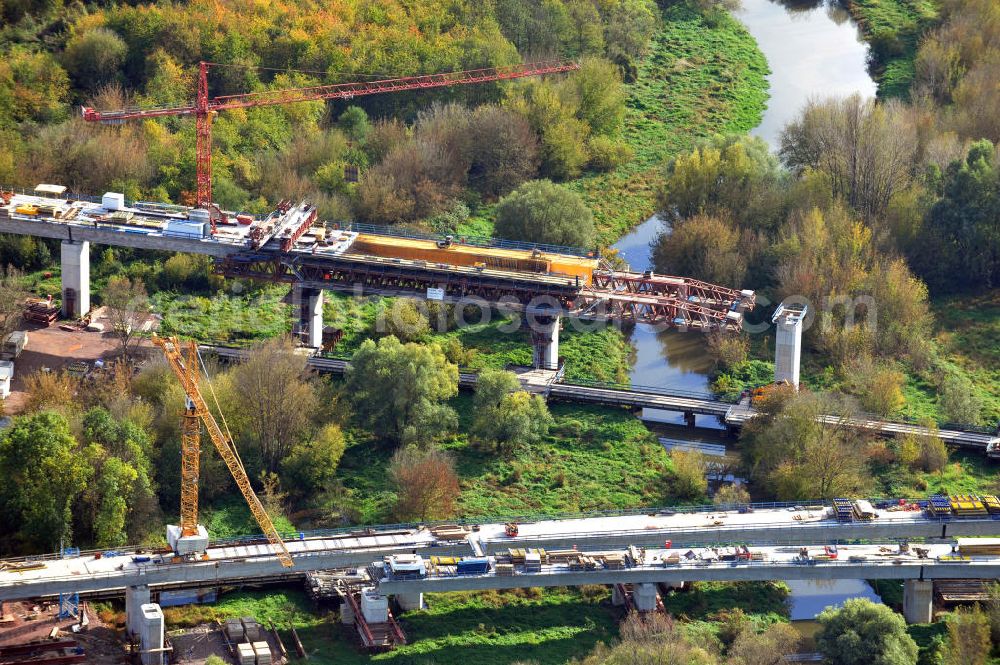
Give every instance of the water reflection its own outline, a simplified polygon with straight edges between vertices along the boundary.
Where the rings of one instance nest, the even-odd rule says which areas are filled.
[[[793,621],[813,619],[828,606],[840,606],[847,600],[853,598],[865,598],[877,603],[881,602],[880,598],[865,580],[790,580],[785,582],[791,590],[790,599],[790,617]]]
[[[773,147],[777,146],[782,128],[797,115],[806,101],[812,97],[845,96],[858,92],[864,96],[875,96],[876,86],[867,71],[868,48],[845,10],[836,3],[759,0],[742,0],[742,7],[734,13],[746,26],[767,58],[772,73],[768,77],[770,84],[770,100],[762,122],[752,133],[765,139]]]

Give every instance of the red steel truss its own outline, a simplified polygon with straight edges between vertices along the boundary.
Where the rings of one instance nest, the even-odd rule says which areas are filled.
[[[742,327],[744,312],[754,309],[755,297],[753,291],[739,291],[685,278],[596,271],[592,286],[580,287],[572,281],[553,283],[530,273],[507,273],[503,276],[463,273],[451,266],[398,264],[363,255],[347,254],[329,257],[283,255],[263,253],[231,256],[216,263],[216,271],[230,277],[269,281],[310,283],[314,287],[360,294],[369,293],[396,296],[425,296],[428,288],[442,289],[447,301],[454,302],[475,298],[485,302],[522,308],[547,307],[569,316],[589,320],[622,321],[701,330],[739,331]]]

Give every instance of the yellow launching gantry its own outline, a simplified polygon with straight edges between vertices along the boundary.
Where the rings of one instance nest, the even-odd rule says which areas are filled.
[[[162,350],[170,367],[180,382],[186,395],[186,407],[183,417],[181,455],[181,518],[179,527],[168,526],[167,534],[170,545],[179,556],[203,553],[208,544],[207,532],[198,522],[198,489],[201,422],[203,422],[215,446],[237,484],[253,515],[284,567],[293,567],[292,558],[271,520],[253,489],[227,426],[224,432],[210,411],[199,387],[200,366],[197,345],[193,340],[182,344],[176,337],[164,338],[154,335],[151,341]]]

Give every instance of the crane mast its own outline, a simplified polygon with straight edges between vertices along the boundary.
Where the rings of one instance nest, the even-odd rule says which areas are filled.
[[[196,421],[201,421],[239,488],[253,515],[283,566],[292,568],[293,562],[291,556],[267,513],[253,489],[233,441],[221,428],[209,409],[199,387],[199,370],[197,344],[190,340],[184,348],[176,337],[164,338],[154,335],[151,341],[163,351],[168,364],[181,384],[187,398],[182,439],[181,519],[180,532],[184,536],[197,538],[204,528],[197,525],[197,501],[200,428]]]

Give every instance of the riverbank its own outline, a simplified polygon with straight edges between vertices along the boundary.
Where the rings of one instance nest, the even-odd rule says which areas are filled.
[[[915,72],[914,61],[920,37],[936,24],[940,9],[940,0],[842,0],[861,29],[872,48],[871,72],[878,84],[880,98],[900,97],[908,99]]]

